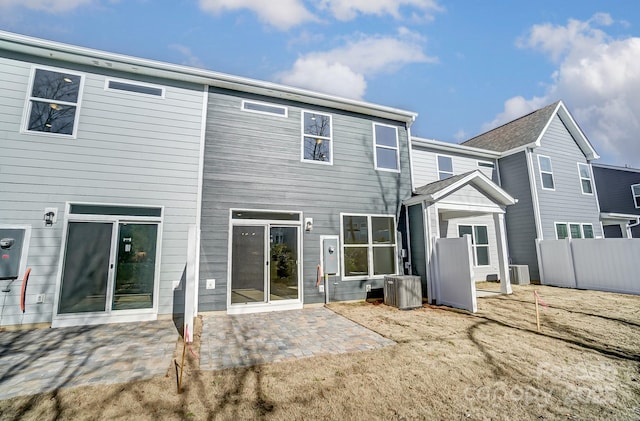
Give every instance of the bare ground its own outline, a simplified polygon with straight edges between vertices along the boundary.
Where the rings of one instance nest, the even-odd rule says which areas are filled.
[[[535,286],[514,286],[514,295],[480,299],[478,314],[428,305],[414,311],[401,311],[381,304],[363,303],[331,304],[331,309],[395,341],[397,345],[373,351],[303,359],[274,364],[212,372],[199,371],[196,358],[188,352],[183,394],[177,394],[174,367],[168,367],[167,375],[146,381],[107,386],[89,386],[0,401],[0,418],[4,420],[23,419],[45,420],[62,419],[284,419],[288,420],[319,419],[397,419],[465,419],[611,419],[640,420],[640,297],[636,296]],[[549,307],[541,310],[542,333],[537,333],[533,298],[535,288]],[[183,346],[178,343],[175,356],[181,357]],[[196,335],[194,346],[197,353],[200,338]]]

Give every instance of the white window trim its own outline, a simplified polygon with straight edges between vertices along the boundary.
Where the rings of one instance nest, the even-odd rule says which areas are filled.
[[[451,174],[448,178],[454,176],[455,174],[455,170],[453,161],[453,157],[449,155],[437,154],[436,155],[436,161],[437,177],[438,181],[443,180],[440,176],[441,170],[440,171],[439,164],[439,157],[445,157],[451,159],[451,164],[452,170],[451,172],[447,171],[442,171],[444,173]]]
[[[543,190],[555,191],[555,179],[553,173],[553,166],[551,158],[549,156],[543,155],[538,154],[537,156],[539,175],[541,186]],[[553,185],[554,187],[553,188],[549,188],[544,186],[543,178],[542,177],[543,173],[546,174],[550,174],[552,178]],[[547,158],[551,167],[551,171],[543,171],[541,167],[540,158]]]
[[[477,166],[480,168],[489,168],[495,170],[496,167],[494,162],[491,161],[477,160]]]
[[[21,134],[25,134],[52,137],[58,137],[70,139],[77,139],[77,134],[84,86],[85,76],[83,73],[72,71],[67,69],[47,66],[33,65],[31,68],[23,113],[23,117],[20,132]],[[41,98],[31,96],[36,72],[38,69],[79,76],[80,78],[77,103],[71,103],[64,101],[55,101],[63,105],[68,105],[77,107],[74,119],[74,126],[71,134],[56,133],[28,130],[31,111],[31,101],[34,97],[36,101],[46,102]]]
[[[392,218],[394,223],[393,232],[394,268],[394,272],[398,272],[397,253],[398,248],[396,230],[397,232],[397,223],[395,215],[385,214],[344,213],[340,213],[340,248],[341,252],[340,257],[340,271],[344,274],[341,279],[345,281],[370,280],[375,279],[382,279],[386,276],[395,274],[389,274],[373,275],[374,271],[373,248],[378,247],[383,247],[388,248],[392,246],[388,244],[375,244],[371,241],[372,235],[372,230],[371,217],[381,217]],[[356,216],[367,217],[368,238],[369,242],[366,245],[370,259],[368,259],[368,275],[346,276],[344,253],[345,248],[354,247],[365,247],[365,244],[349,245],[345,244],[344,237],[344,216]]]
[[[104,88],[105,91],[113,92],[128,95],[140,96],[150,98],[165,99],[165,95],[166,91],[165,87],[157,85],[141,82],[134,80],[123,79],[113,78],[106,78]],[[154,95],[140,92],[136,92],[127,90],[111,88],[108,84],[113,81],[114,82],[122,83],[130,85],[137,85],[161,90],[161,95]]]
[[[388,125],[374,122],[372,123],[373,137],[374,141],[373,143],[374,155],[375,169],[379,171],[383,171],[397,173],[401,173],[400,166],[400,160],[399,137],[398,130],[397,126]],[[395,133],[396,146],[395,147],[384,145],[378,145],[376,137],[376,126],[380,126],[387,127],[394,129]],[[396,151],[395,152],[397,169],[386,168],[378,166],[377,157],[377,148],[387,149]]]
[[[333,165],[334,154],[333,151],[333,119],[331,114],[311,110],[307,110],[303,109],[300,114],[301,118],[301,162],[308,163],[323,165]],[[314,135],[305,136],[305,129],[304,125],[305,117],[304,119],[305,113],[325,116],[329,117],[330,127],[330,136],[315,136],[323,139],[328,139],[330,143],[330,161],[322,161],[307,159],[305,159],[304,154],[304,138],[314,136]]]
[[[577,162],[579,180],[580,182],[580,188],[583,195],[593,196],[593,189],[594,191],[593,184],[593,179],[591,170],[589,164],[579,162],[578,164]],[[588,180],[591,186],[591,193],[587,192],[585,192],[583,188],[582,183],[583,180]],[[581,166],[585,166],[589,175],[589,178],[587,178],[583,177],[580,171]]]
[[[461,223],[456,225],[458,236],[460,235],[459,226],[470,226],[472,229],[472,248],[474,253],[473,257],[474,263],[474,267],[481,267],[483,268],[491,266],[491,250],[489,238],[489,232],[488,225],[484,224],[471,224]],[[487,244],[478,245],[476,239],[475,231],[475,227],[479,226],[484,226],[487,230]],[[483,247],[487,247],[488,252],[487,256],[488,256],[488,265],[477,265],[477,246]]]
[[[593,238],[595,238],[595,231],[592,223],[567,222],[554,222],[555,236],[557,241],[559,240],[557,226],[562,225],[566,226],[568,237],[566,238],[575,239],[571,234],[570,225],[576,225],[580,227],[580,233],[581,237],[578,239],[593,239],[591,238],[585,238],[584,231],[584,226],[591,226],[592,231],[593,235]]]
[[[139,205],[128,203],[116,203],[68,201],[65,205],[62,240],[58,262],[58,268],[56,278],[56,286],[53,303],[52,327],[62,327],[140,321],[148,321],[157,320],[160,299],[159,295],[160,289],[163,248],[165,207],[161,205]],[[85,222],[106,222],[114,224],[113,231],[115,233],[120,223],[125,222],[158,224],[158,230],[156,240],[156,264],[154,274],[153,304],[151,308],[122,310],[108,310],[104,312],[70,313],[58,314],[63,272],[68,236],[68,226],[70,222]],[[161,216],[142,217],[138,216],[89,214],[70,214],[71,205],[121,206],[135,208],[160,208]],[[115,244],[112,244],[112,256],[114,252]]]
[[[288,118],[288,107],[278,104],[271,103],[259,101],[249,100],[242,100],[241,109],[242,111],[252,113],[264,115],[273,116],[281,118]],[[275,108],[279,108],[283,110],[285,114],[279,114],[266,111],[262,111],[244,108],[247,103],[261,105]]]
[[[640,209],[640,206],[637,205],[638,201],[635,200],[637,199],[635,198],[640,197],[640,194],[636,194],[634,190],[634,187],[639,187],[640,189],[640,184],[632,184],[631,187],[632,196],[634,205],[636,209]]]

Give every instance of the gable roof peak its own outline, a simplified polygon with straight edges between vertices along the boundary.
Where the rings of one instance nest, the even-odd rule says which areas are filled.
[[[491,150],[499,152],[504,152],[524,146],[536,142],[547,125],[560,106],[564,106],[560,100],[522,116],[470,139],[462,143],[463,145]]]

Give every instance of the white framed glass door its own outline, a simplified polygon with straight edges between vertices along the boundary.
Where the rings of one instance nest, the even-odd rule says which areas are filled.
[[[289,303],[301,303],[301,271],[300,262],[301,254],[300,223],[301,215],[297,213],[281,213],[262,211],[232,211],[232,221],[230,229],[231,245],[229,291],[229,304],[232,308],[268,306],[275,307]]]
[[[154,320],[157,313],[159,285],[159,260],[162,231],[162,207],[74,203],[67,203],[65,215],[65,230],[61,252],[52,326],[56,327],[121,321]]]

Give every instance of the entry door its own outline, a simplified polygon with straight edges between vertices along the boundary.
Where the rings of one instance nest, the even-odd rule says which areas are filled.
[[[252,303],[267,303],[275,301],[299,299],[299,280],[298,259],[299,255],[298,226],[280,226],[265,224],[263,225],[233,225],[232,231],[231,304]]]
[[[152,308],[155,277],[158,224],[152,224],[117,222],[81,222],[69,221],[64,264],[58,310],[58,314],[97,312]]]

